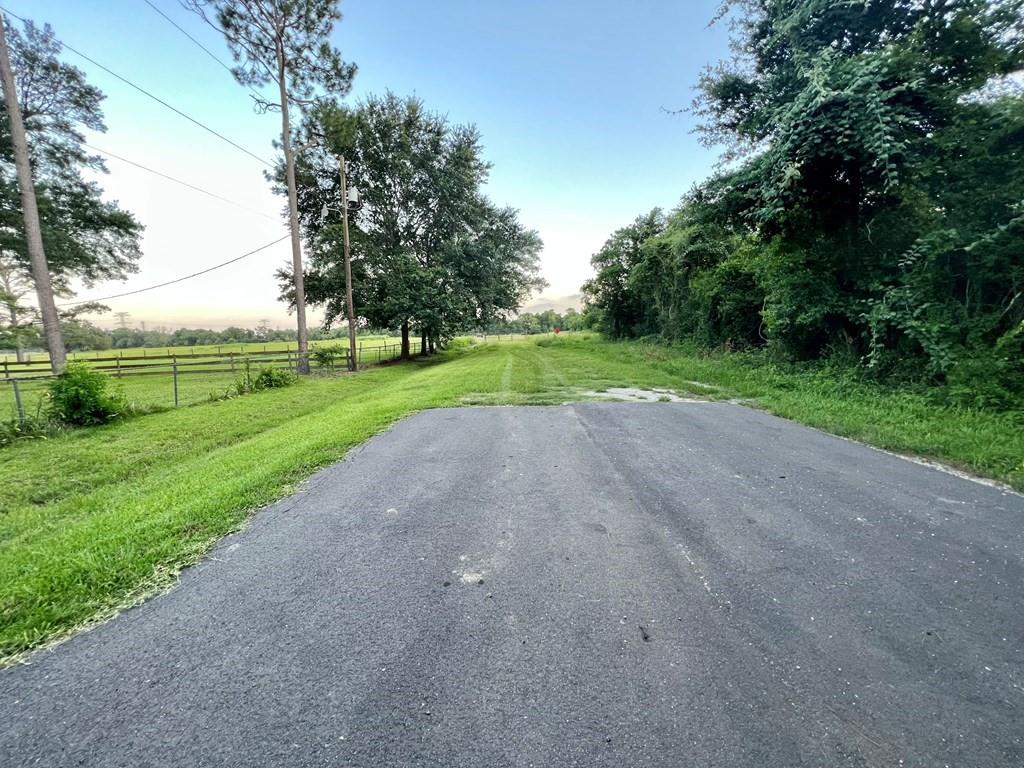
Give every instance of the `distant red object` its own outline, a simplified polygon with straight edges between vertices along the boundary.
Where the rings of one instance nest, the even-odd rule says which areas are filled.
[[[554,333],[556,334],[559,334],[561,329],[559,327],[555,327],[554,329]]]

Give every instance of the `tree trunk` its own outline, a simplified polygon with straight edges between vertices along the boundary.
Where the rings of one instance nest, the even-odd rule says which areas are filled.
[[[427,352],[427,338],[425,330],[421,331],[420,344],[420,356],[426,356]]]
[[[298,213],[294,155],[291,144],[288,96],[286,86],[283,44],[279,40],[277,46],[278,70],[278,80],[281,104],[282,124],[282,144],[285,157],[289,210],[289,221],[291,236],[297,327],[297,344],[298,348],[296,372],[302,374],[309,374],[308,338],[306,325],[304,279]]]
[[[32,274],[36,290],[52,372],[57,375],[64,371],[66,358],[58,314],[54,301],[51,280],[42,240],[41,229],[23,120],[16,92],[3,23],[0,18],[0,72],[7,109],[17,176],[23,211],[25,234],[29,255]]]
[[[402,322],[401,330],[402,334],[401,349],[401,357],[404,361],[410,359],[410,347],[409,324],[408,319]]]
[[[435,343],[433,337],[428,337],[428,350],[430,355],[433,355],[435,352]]]

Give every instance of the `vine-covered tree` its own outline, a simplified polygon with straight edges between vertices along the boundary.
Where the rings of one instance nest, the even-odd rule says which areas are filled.
[[[13,71],[27,136],[45,251],[56,293],[69,296],[74,278],[89,284],[99,280],[122,279],[138,269],[140,224],[116,203],[104,200],[99,186],[82,178],[83,170],[105,170],[101,159],[86,150],[82,130],[103,131],[102,93],[87,81],[82,71],[60,60],[61,46],[49,25],[40,28],[28,20],[21,31],[5,21]],[[25,326],[34,322],[34,309],[21,301],[31,278],[6,109],[0,104],[0,281],[5,309],[1,319],[16,347],[23,340],[20,328],[32,342],[38,340],[37,334]]]
[[[410,354],[410,333],[414,330],[421,335],[421,350],[448,339],[457,330],[478,326],[520,306],[531,290],[541,286],[536,264],[541,242],[536,233],[522,227],[514,210],[495,207],[480,192],[490,167],[482,158],[478,133],[473,127],[451,125],[444,117],[428,111],[417,98],[402,99],[390,94],[383,97],[370,97],[351,110],[326,105],[310,118],[307,130],[325,137],[323,145],[307,153],[299,165],[299,208],[311,256],[308,276],[308,300],[325,306],[328,325],[345,315],[338,156],[346,157],[350,185],[359,190],[361,206],[351,214],[354,299],[356,314],[371,326],[402,332],[404,356]],[[283,272],[287,294],[290,274]]]
[[[838,354],[858,360],[877,375],[999,383],[978,400],[1004,401],[1024,370],[1024,160],[1024,109],[1020,74],[1024,68],[1024,2],[1020,0],[963,0],[959,2],[783,0],[732,0],[722,10],[734,20],[736,59],[705,71],[696,105],[708,144],[725,145],[728,168],[687,196],[662,233],[643,245],[628,278],[616,277],[646,314],[642,323],[609,331],[693,336],[710,344],[771,345],[793,357],[809,359]],[[594,304],[610,289],[599,274],[588,290]]]

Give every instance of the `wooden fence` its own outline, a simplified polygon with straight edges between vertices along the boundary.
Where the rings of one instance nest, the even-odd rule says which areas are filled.
[[[235,373],[246,364],[287,368],[294,371],[298,361],[298,350],[288,349],[262,352],[233,352],[177,353],[169,355],[146,355],[98,357],[73,361],[86,363],[94,369],[106,372],[118,378],[129,376],[166,375],[175,369],[182,375],[190,373]],[[4,380],[52,377],[48,359],[38,360],[12,361],[4,359],[0,364]],[[358,364],[379,363],[400,357],[401,345],[397,343],[358,348],[357,359]],[[329,348],[336,354],[330,368],[348,367],[349,349],[340,345]],[[309,353],[311,365],[316,366],[316,351]]]
[[[298,361],[297,351],[293,349],[253,353],[186,353],[158,356],[108,357],[81,361],[131,385],[131,394],[142,393],[143,401],[152,404],[182,405],[209,399],[211,386],[223,387],[231,385],[248,370],[253,376],[266,367],[295,371]],[[0,411],[9,409],[17,419],[24,422],[33,402],[44,396],[49,381],[54,378],[48,369],[42,369],[40,363],[6,361],[2,366],[3,376],[0,380]],[[401,357],[401,345],[397,343],[358,348],[357,358],[360,365],[383,363]],[[318,363],[316,355],[310,355],[313,374],[347,370],[349,357],[347,347],[331,347],[335,354],[332,362]],[[147,377],[164,377],[167,381],[166,390],[159,380]],[[204,382],[203,376],[211,377]]]

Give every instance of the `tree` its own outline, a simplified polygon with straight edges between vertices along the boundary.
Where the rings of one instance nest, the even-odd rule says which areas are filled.
[[[340,198],[336,156],[346,156],[350,184],[359,190],[361,205],[352,217],[352,262],[355,309],[369,326],[401,332],[403,356],[410,355],[410,334],[414,328],[421,334],[421,352],[448,339],[456,330],[476,326],[519,306],[532,289],[540,285],[536,259],[542,243],[535,232],[523,228],[513,210],[496,208],[480,192],[489,167],[481,158],[479,134],[472,126],[451,126],[444,117],[427,111],[419,100],[388,95],[368,98],[355,109],[347,110],[328,105],[311,115],[308,130],[327,137],[324,145],[309,152],[300,164],[299,209],[311,258],[308,286],[310,300],[325,306],[327,324],[345,316],[342,234],[337,216],[322,217],[324,208],[337,210]],[[283,272],[286,287],[292,276]]]
[[[596,273],[594,278],[585,283],[582,290],[588,305],[598,318],[598,327],[604,332],[614,337],[635,336],[642,326],[645,307],[636,291],[630,284],[630,275],[641,259],[641,246],[649,239],[663,231],[665,224],[664,216],[658,208],[640,217],[631,224],[616,231],[590,260]]]
[[[593,259],[597,274],[587,285],[588,313],[611,335],[657,335],[731,347],[766,345],[797,359],[837,358],[856,361],[875,377],[945,383],[969,405],[1019,403],[1024,393],[1024,150],[1024,0],[964,0],[960,2],[780,0],[737,0],[725,3],[724,14],[734,13],[736,59],[705,71],[696,105],[708,143],[726,145],[726,167],[686,195],[659,232],[636,232],[637,225],[615,233]]]
[[[81,129],[105,130],[101,108],[102,92],[87,83],[83,72],[59,60],[61,47],[49,25],[41,28],[28,21],[21,33],[12,26],[6,26],[12,67],[26,133],[43,245],[55,294],[71,296],[71,281],[76,278],[88,284],[101,279],[121,279],[138,268],[140,224],[117,204],[103,200],[100,186],[82,179],[82,170],[105,171],[101,159],[86,153]],[[15,179],[10,117],[6,108],[0,113],[0,272],[7,318],[12,327],[36,319],[35,311],[21,303],[31,274],[29,249],[21,222],[22,215],[18,187]]]
[[[328,42],[334,26],[341,18],[337,0],[187,0],[187,5],[208,21],[206,10],[212,10],[218,27],[222,30],[237,65],[233,70],[236,80],[246,86],[278,85],[279,101],[257,100],[257,107],[262,110],[279,109],[282,119],[281,142],[284,156],[292,248],[293,293],[298,333],[298,357],[297,370],[301,373],[309,373],[308,345],[305,315],[305,292],[295,174],[295,153],[292,148],[291,106],[309,107],[321,93],[338,99],[349,91],[356,69],[354,65],[344,63],[339,52]]]
[[[830,3],[819,0],[740,0],[727,5],[738,11],[737,64],[710,69],[703,77],[697,104],[708,140],[728,144],[731,158],[747,158],[731,178],[746,198],[739,214],[751,232],[770,245],[761,281],[766,295],[764,318],[767,335],[796,356],[815,357],[834,347],[868,355],[873,365],[887,366],[897,358],[924,357],[933,373],[947,370],[967,340],[970,315],[989,314],[988,343],[1020,321],[1004,282],[1020,285],[1020,275],[965,256],[979,236],[1014,229],[1014,205],[1021,200],[1019,180],[977,162],[998,134],[1012,153],[1021,115],[985,93],[992,84],[1024,67],[1024,4],[1019,0],[966,0],[956,3],[920,3],[915,1]],[[996,204],[962,217],[951,204],[960,190],[974,190],[979,184],[993,191]],[[920,293],[925,273],[944,288]],[[1004,166],[1021,168],[1007,156]]]

